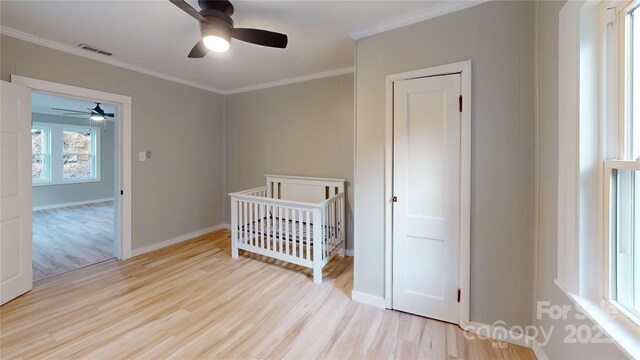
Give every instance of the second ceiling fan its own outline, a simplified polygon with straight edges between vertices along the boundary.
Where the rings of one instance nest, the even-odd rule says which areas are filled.
[[[234,12],[234,8],[230,1],[226,0],[199,0],[198,3],[202,10],[198,11],[191,6],[184,0],[169,0],[175,5],[200,22],[200,26],[202,38],[192,49],[188,56],[190,58],[201,58],[205,56],[208,49],[219,53],[228,50],[231,38],[259,45],[278,48],[286,48],[288,41],[287,35],[260,29],[242,28],[233,28],[234,23],[231,16]]]

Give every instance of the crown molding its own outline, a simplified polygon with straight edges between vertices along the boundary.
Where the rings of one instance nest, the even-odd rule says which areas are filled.
[[[228,95],[280,86],[317,79],[353,73],[354,69],[353,66],[296,77],[244,87],[228,90],[224,90],[186,80],[181,79],[142,67],[111,58],[84,51],[75,47],[42,38],[23,32],[4,26],[0,26],[0,34],[19,39],[28,42],[43,46],[70,54],[79,56],[100,62],[170,81],[197,88],[223,95]]]
[[[243,87],[226,91],[225,94],[228,95],[241,93],[258,90],[275,87],[297,83],[324,78],[332,77],[346,74],[350,74],[354,72],[354,66],[315,73],[281,80]]]
[[[454,12],[478,5],[491,0],[475,0],[471,1],[463,0],[456,0],[454,1],[449,1],[416,12],[380,22],[376,24],[353,30],[348,33],[351,38],[355,40],[359,40],[370,36],[391,30],[420,22]]]
[[[122,61],[85,51],[78,48],[42,38],[20,31],[4,26],[0,26],[0,34],[19,39],[25,41],[67,53],[111,65],[141,73],[151,76],[193,87],[220,94],[224,94],[224,91],[219,89],[198,83],[181,79],[154,71],[140,66],[130,64]]]

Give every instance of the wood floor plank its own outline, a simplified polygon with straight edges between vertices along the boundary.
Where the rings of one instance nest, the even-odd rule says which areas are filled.
[[[239,260],[230,259],[229,231],[218,231],[176,245],[124,261],[108,261],[37,281],[32,291],[0,307],[0,358],[5,359],[189,359],[202,358],[309,359],[313,358],[358,359],[409,359],[420,358],[443,359],[535,359],[531,350],[511,345],[497,348],[491,340],[467,338],[458,326],[403,313],[373,307],[350,300],[353,281],[353,258],[338,256],[325,267],[323,284],[313,284],[311,270],[242,251]]]
[[[114,248],[114,201],[110,201],[81,205],[46,210],[33,211],[33,272],[34,280],[38,280],[113,258]]]

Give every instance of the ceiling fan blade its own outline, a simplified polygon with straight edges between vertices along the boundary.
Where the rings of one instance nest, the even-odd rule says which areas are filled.
[[[172,3],[191,16],[200,22],[207,22],[207,20],[195,9],[185,1],[183,0],[170,0]]]
[[[188,55],[188,58],[200,58],[204,57],[207,53],[207,49],[204,44],[204,43],[201,39],[192,49]]]
[[[239,40],[259,45],[278,48],[286,48],[288,43],[288,39],[287,35],[260,29],[242,28],[234,28],[232,31],[232,37]]]
[[[82,113],[83,113],[83,114],[88,112],[85,111],[81,111],[69,109],[55,108],[50,108],[54,110],[69,112]]]
[[[104,113],[104,116],[109,117],[114,117],[114,113]]]
[[[61,115],[66,116],[72,116],[87,117],[85,116],[90,115],[90,113],[64,113]]]

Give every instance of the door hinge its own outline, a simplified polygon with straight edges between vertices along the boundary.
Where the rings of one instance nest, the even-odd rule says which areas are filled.
[[[123,190],[121,190],[120,193],[120,195],[123,195]]]
[[[394,202],[397,202],[397,196],[393,196],[392,201],[392,202],[396,203]]]
[[[462,112],[463,106],[463,98],[461,94],[459,97],[459,111]]]
[[[461,290],[459,287],[457,295],[457,302],[460,303],[461,297]]]

